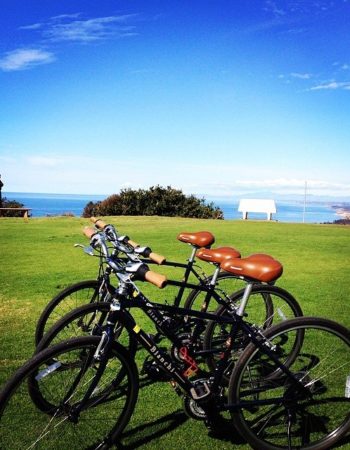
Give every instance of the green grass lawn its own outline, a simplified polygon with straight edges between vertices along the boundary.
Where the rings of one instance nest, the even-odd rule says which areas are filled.
[[[284,272],[277,285],[288,290],[299,300],[305,315],[324,316],[350,327],[350,227],[331,225],[293,224],[257,221],[222,221],[153,217],[114,217],[107,220],[115,225],[120,234],[126,234],[142,245],[147,245],[170,260],[185,262],[190,253],[190,247],[176,240],[178,232],[208,230],[216,236],[216,246],[234,246],[245,256],[253,253],[264,252],[272,255],[283,263]],[[33,337],[37,319],[47,302],[67,285],[85,279],[95,278],[97,271],[97,260],[86,255],[79,249],[73,247],[75,243],[88,243],[81,231],[84,225],[91,225],[87,219],[64,217],[60,218],[34,218],[26,222],[22,219],[0,218],[0,225],[0,384],[4,382],[34,351]],[[162,449],[203,448],[221,449],[232,448],[232,442],[209,437],[203,424],[186,417],[182,411],[181,402],[168,384],[157,383],[145,386],[141,390],[137,407],[124,435],[123,442],[126,448]],[[144,284],[141,288],[154,301],[172,300],[175,294],[173,288],[158,289]],[[159,267],[158,271],[179,280],[182,276],[178,269]],[[236,442],[236,449],[248,449],[247,445]],[[208,273],[212,272],[211,266],[201,266],[208,269]],[[143,326],[147,329],[150,325],[144,322]]]

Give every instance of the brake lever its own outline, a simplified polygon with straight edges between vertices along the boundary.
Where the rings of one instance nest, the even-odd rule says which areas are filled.
[[[94,253],[94,251],[92,247],[90,246],[85,246],[81,244],[74,244],[74,247],[78,247],[82,248],[85,253],[91,256],[97,256]]]

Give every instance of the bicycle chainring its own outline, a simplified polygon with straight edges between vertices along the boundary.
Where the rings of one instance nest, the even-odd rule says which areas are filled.
[[[207,416],[204,410],[198,404],[195,400],[190,397],[186,395],[183,398],[183,408],[185,412],[189,417],[194,419],[197,420],[202,420],[202,421],[206,420]]]

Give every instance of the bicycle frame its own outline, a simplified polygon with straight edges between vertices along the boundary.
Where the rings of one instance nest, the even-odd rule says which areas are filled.
[[[199,274],[195,269],[195,260],[196,248],[194,248],[187,264],[171,261],[165,261],[163,265],[172,267],[185,269],[183,276],[182,281],[170,279],[167,280],[167,285],[179,287],[179,290],[174,300],[173,305],[179,307],[185,291],[185,289],[189,289],[208,293],[207,294],[203,302],[205,310],[208,305],[211,298],[214,297],[218,304],[228,304],[228,297],[226,293],[224,293],[225,299],[215,291],[215,287],[220,270],[220,266],[215,266],[215,272],[210,276],[204,276]],[[108,265],[105,270],[103,267],[103,257],[100,253],[100,263],[99,272],[97,280],[101,280],[107,287],[108,292],[111,293],[112,287],[109,277],[112,271]],[[112,253],[111,257],[112,261],[115,257],[117,261],[128,262],[128,258],[118,256]],[[198,284],[187,282],[192,273],[199,282]],[[155,264],[153,260],[146,259],[142,261],[146,264]],[[232,278],[236,278],[233,275]]]
[[[100,350],[104,354],[108,355],[108,343],[112,343],[114,339],[114,329],[117,322],[122,324],[126,329],[151,356],[178,386],[195,401],[205,402],[213,394],[218,394],[222,385],[221,381],[225,370],[229,363],[229,359],[238,331],[242,331],[248,340],[254,344],[275,363],[276,367],[282,371],[298,389],[305,389],[300,382],[278,358],[273,352],[274,346],[267,340],[259,329],[244,322],[242,312],[234,313],[231,317],[225,316],[219,317],[211,313],[196,311],[169,305],[154,303],[148,300],[140,291],[137,296],[131,300],[123,292],[111,305],[111,309],[107,319],[107,324],[102,334]],[[181,340],[168,326],[167,316],[163,315],[162,311],[184,316],[195,317],[202,320],[213,320],[220,324],[231,324],[232,326],[229,336],[228,345],[218,363],[214,373],[200,384],[193,383],[190,379],[191,376],[198,373],[200,369],[195,359],[201,352],[197,355],[193,355],[190,347],[184,346]],[[157,345],[156,341],[137,324],[132,315],[125,309],[135,307],[141,309],[153,322],[161,332],[165,336],[175,345],[183,356],[182,361],[178,361],[169,355]],[[219,410],[232,410],[243,405],[235,405],[221,404]],[[247,303],[252,283],[247,285],[246,292],[246,301]],[[268,402],[275,403],[281,399],[272,399]],[[181,363],[186,366],[180,368]],[[260,404],[258,399],[255,404]],[[249,405],[254,404],[249,401]]]
[[[102,220],[93,218],[92,221],[99,231],[103,230],[102,233],[106,241],[111,242],[113,249],[113,255],[117,257],[119,252],[125,253],[126,257],[119,257],[119,260],[125,262],[139,260],[139,254],[144,256],[143,262],[147,264],[162,264],[162,265],[185,269],[182,281],[168,280],[168,284],[181,287],[175,299],[174,306],[179,306],[185,289],[188,287],[197,287],[197,285],[189,286],[187,285],[189,277],[192,273],[196,277],[200,284],[205,284],[208,278],[203,271],[204,277],[203,277],[194,269],[195,263],[195,257],[198,247],[190,243],[192,250],[190,257],[187,261],[187,264],[165,260],[165,258],[161,258],[161,263],[159,259],[160,258],[152,259],[152,250],[148,247],[140,247],[127,236],[118,236],[117,231],[113,225],[101,223],[100,225],[95,225]],[[217,265],[214,275],[216,278],[220,270]],[[139,253],[136,249],[140,249]],[[146,259],[148,255],[150,259]]]
[[[179,306],[183,297],[186,288],[202,290],[204,291],[207,289],[202,289],[200,288],[207,285],[206,281],[209,277],[201,277],[195,269],[195,256],[197,249],[193,248],[190,258],[188,260],[187,264],[169,261],[169,262],[166,261],[162,264],[172,267],[185,269],[182,281],[180,282],[174,280],[168,279],[168,285],[178,286],[180,288],[175,298],[174,302],[174,306]],[[189,278],[191,274],[195,276],[200,284],[196,285],[188,283]],[[220,269],[217,267],[214,273],[215,281]],[[150,263],[150,261],[147,262]]]

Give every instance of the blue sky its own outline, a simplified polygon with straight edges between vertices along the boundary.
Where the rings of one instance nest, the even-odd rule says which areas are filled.
[[[112,194],[125,187],[144,188],[157,184],[179,188],[188,193],[217,198],[233,198],[249,192],[302,193],[306,180],[311,194],[350,198],[350,0],[285,1],[279,0],[183,1],[69,0],[1,0],[0,33],[0,173],[5,184],[4,191],[95,194]]]

